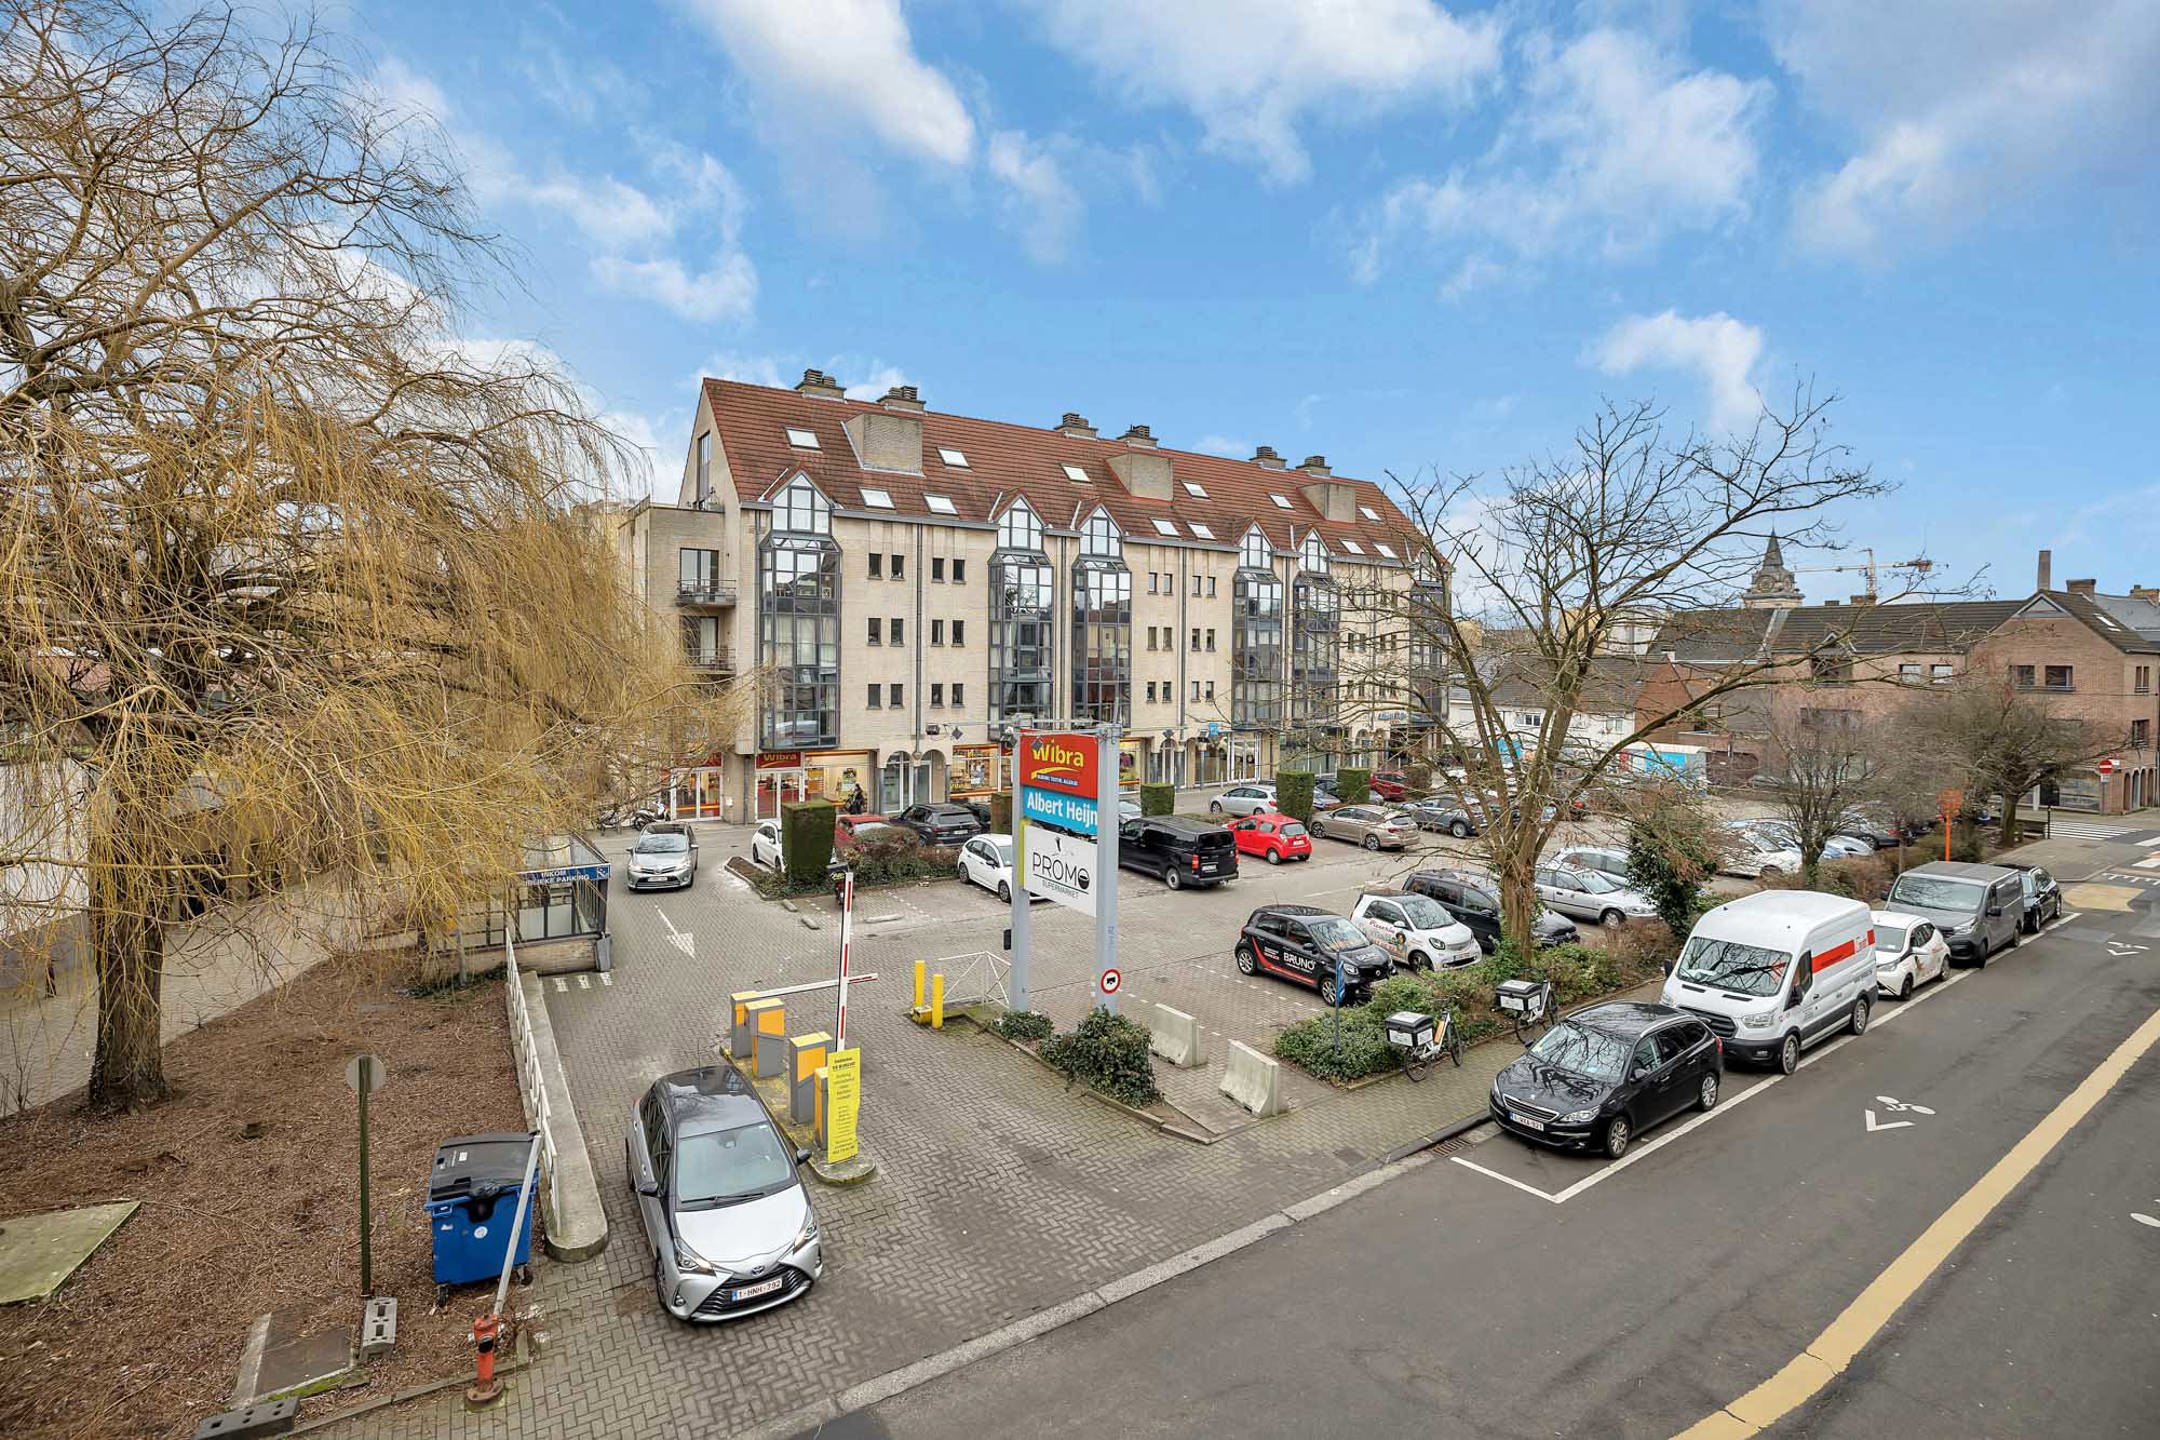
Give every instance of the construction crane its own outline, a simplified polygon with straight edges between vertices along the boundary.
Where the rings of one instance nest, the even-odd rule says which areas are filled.
[[[1852,564],[1791,567],[1791,573],[1798,575],[1817,573],[1863,573],[1866,577],[1866,598],[1872,601],[1878,598],[1878,566],[1873,548],[1865,547],[1859,552],[1867,558],[1862,563]],[[1934,567],[1934,562],[1923,557],[1916,557],[1907,561],[1891,563],[1887,568],[1897,571],[1909,571],[1919,577],[1926,577]]]

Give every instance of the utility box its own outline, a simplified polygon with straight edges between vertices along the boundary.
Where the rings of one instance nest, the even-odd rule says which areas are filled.
[[[1391,1046],[1404,1049],[1421,1049],[1431,1044],[1436,1024],[1436,1017],[1418,1012],[1404,1011],[1391,1014],[1384,1021],[1387,1039]]]

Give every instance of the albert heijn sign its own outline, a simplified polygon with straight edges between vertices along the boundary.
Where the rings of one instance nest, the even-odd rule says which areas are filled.
[[[1096,834],[1100,772],[1100,741],[1095,735],[1063,732],[1024,735],[1018,747],[1018,775],[1023,815],[1028,819],[1090,837]]]

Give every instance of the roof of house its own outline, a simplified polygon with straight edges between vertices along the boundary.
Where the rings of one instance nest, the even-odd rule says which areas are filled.
[[[1728,609],[1679,612],[1668,619],[1646,649],[1649,656],[1699,664],[1733,663],[1768,655],[1803,655],[1827,646],[1857,655],[1960,652],[2018,612],[2022,600],[2001,601],[1912,601],[1867,605],[1832,604],[1768,609]]]
[[[2061,614],[2076,619],[2120,650],[2135,654],[2160,653],[2160,608],[2141,598],[2095,594],[2088,591],[2041,591],[2013,605],[2014,618],[2049,618]]]
[[[1234,549],[1255,523],[1277,550],[1293,550],[1310,531],[1319,531],[1335,559],[1386,565],[1409,562],[1416,529],[1380,486],[1369,481],[1167,448],[1146,449],[1124,441],[923,410],[922,473],[866,468],[844,427],[851,415],[888,413],[880,404],[707,378],[703,386],[740,499],[767,501],[798,472],[807,474],[836,506],[851,513],[979,523],[992,521],[1020,494],[1051,529],[1076,530],[1100,504],[1129,539]],[[1164,456],[1172,466],[1170,500],[1143,499],[1129,491],[1110,466],[1111,457],[1137,452]],[[1317,482],[1348,486],[1356,508],[1351,521],[1329,520],[1300,489]],[[866,487],[886,492],[893,509],[868,508],[860,493]],[[816,449],[790,444],[787,427],[812,431]],[[930,508],[929,495],[951,501],[952,515]],[[1067,477],[1066,464],[1087,476],[1085,484]],[[943,459],[946,449],[965,457],[965,466]],[[1160,518],[1176,530],[1167,535],[1154,522]]]
[[[1593,656],[1576,709],[1585,714],[1618,713],[1634,715],[1639,695],[1655,666],[1649,659],[1630,656]],[[1491,692],[1499,704],[1512,706],[1548,704],[1550,682],[1540,678],[1540,668],[1526,656],[1510,656],[1501,661]]]

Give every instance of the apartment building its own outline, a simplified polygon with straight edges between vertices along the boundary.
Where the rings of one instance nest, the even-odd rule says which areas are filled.
[[[1144,424],[1107,438],[1073,412],[1042,428],[933,412],[905,385],[874,402],[852,401],[831,377],[813,370],[790,389],[708,379],[702,384],[676,504],[641,503],[619,518],[618,549],[648,604],[680,621],[687,654],[714,679],[756,676],[756,716],[670,785],[675,814],[736,820],[774,814],[781,803],[811,794],[844,801],[860,788],[875,811],[1004,788],[1011,728],[1022,723],[1112,724],[1120,730],[1120,777],[1200,786],[1271,774],[1291,749],[1346,763],[1384,759],[1413,725],[1404,615],[1441,595],[1441,569],[1406,517],[1373,482],[1336,476],[1320,455],[1293,467],[1266,446],[1245,461],[1164,448]]]

